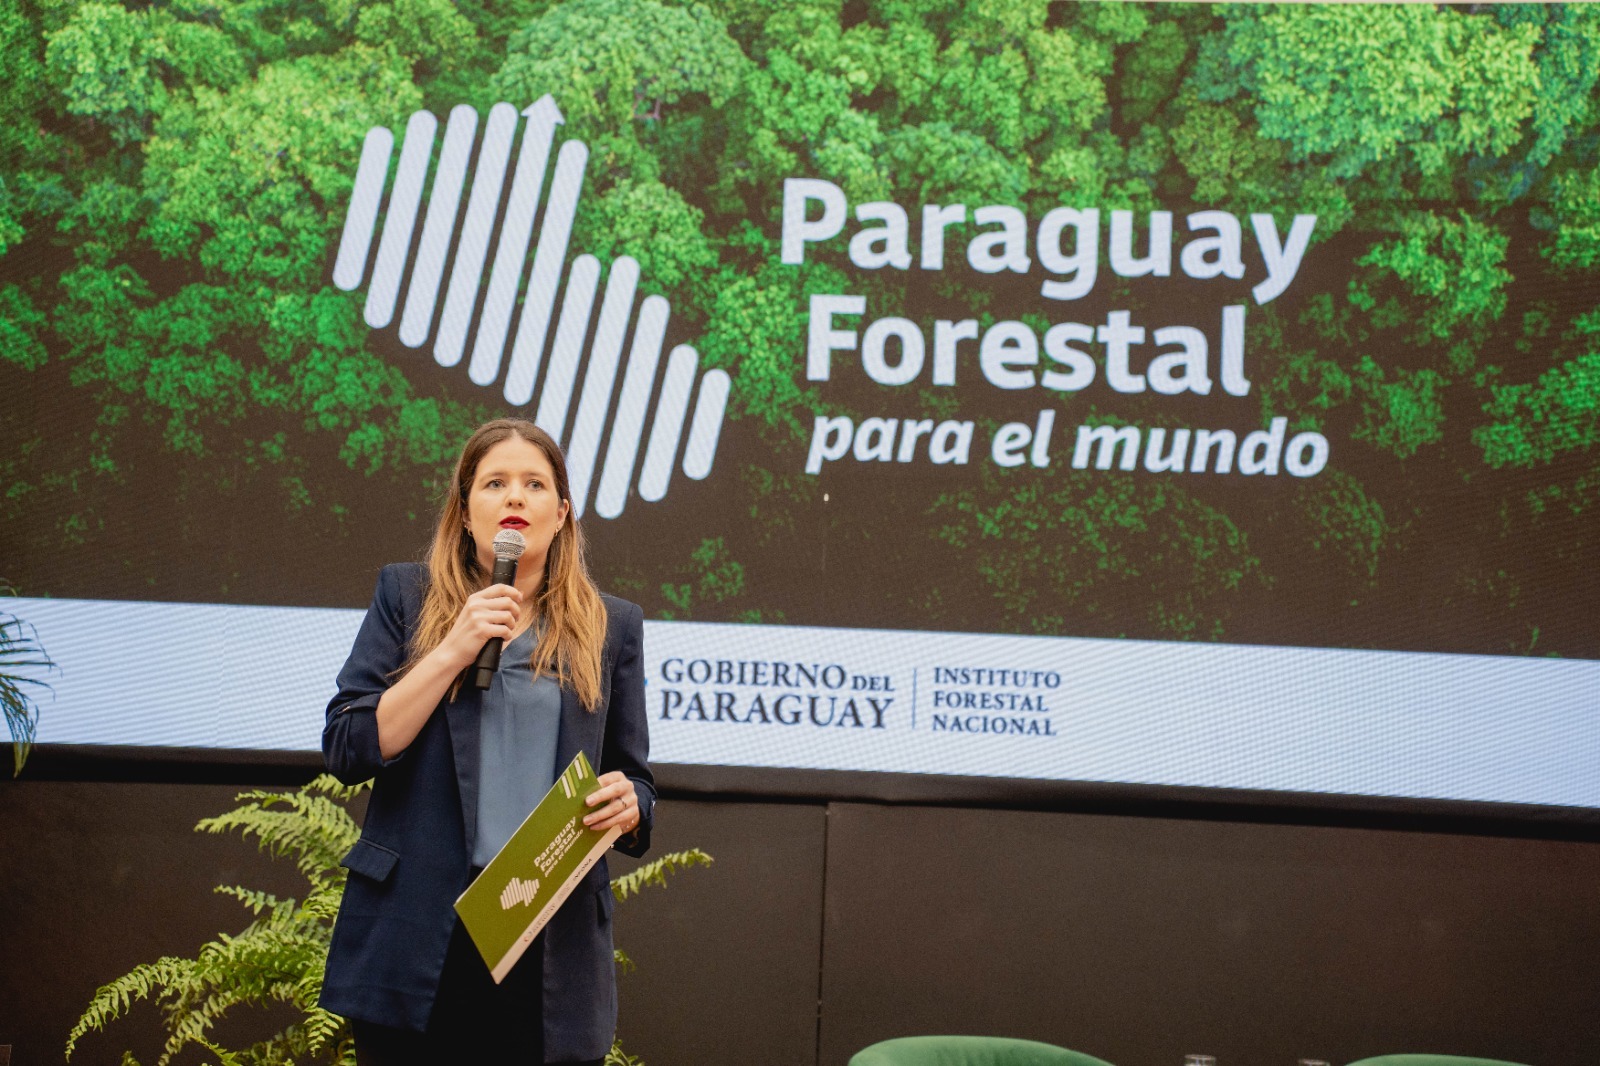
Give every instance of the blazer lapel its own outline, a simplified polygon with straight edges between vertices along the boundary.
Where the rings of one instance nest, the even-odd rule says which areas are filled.
[[[476,839],[476,825],[481,777],[480,738],[480,691],[464,682],[455,699],[446,704],[446,716],[454,758],[468,855],[472,855]]]
[[[561,716],[557,745],[556,772],[561,774],[581,750],[587,751],[597,773],[599,768],[598,728],[603,717],[602,713],[589,713],[584,710],[576,695],[570,688],[563,686],[561,690]]]

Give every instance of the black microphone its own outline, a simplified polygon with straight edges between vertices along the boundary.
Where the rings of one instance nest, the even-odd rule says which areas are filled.
[[[493,542],[495,561],[490,584],[514,584],[518,561],[526,546],[525,538],[514,529],[504,529],[496,535]],[[499,663],[503,643],[502,638],[494,637],[488,640],[480,651],[474,664],[472,682],[475,688],[485,690],[489,688]]]

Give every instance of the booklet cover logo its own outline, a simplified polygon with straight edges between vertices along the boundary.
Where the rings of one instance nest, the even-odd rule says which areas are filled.
[[[540,882],[537,878],[527,882],[514,875],[502,892],[500,898],[501,910],[509,910],[518,905],[527,905],[533,903],[537,896]]]

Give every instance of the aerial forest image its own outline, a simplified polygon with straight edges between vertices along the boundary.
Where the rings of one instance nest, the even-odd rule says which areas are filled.
[[[362,607],[379,563],[422,557],[459,442],[484,419],[539,410],[500,375],[486,382],[363,312],[389,199],[378,205],[361,285],[335,283],[369,130],[391,130],[397,155],[413,116],[474,112],[479,145],[496,104],[511,104],[519,131],[556,120],[550,168],[566,143],[588,148],[556,288],[541,296],[559,315],[588,255],[604,277],[637,263],[637,300],[666,299],[665,352],[693,348],[697,383],[721,370],[731,382],[712,467],[584,520],[597,581],[661,619],[1599,658],[1600,425],[1600,7],[1582,4],[1320,5],[1073,3],[1060,0],[161,0],[0,0],[0,579],[25,596]],[[494,235],[522,211],[537,243],[554,222],[515,202],[508,168]],[[525,277],[510,306],[508,339],[535,298]],[[462,216],[487,148],[465,173]],[[422,217],[400,252],[417,257]]]

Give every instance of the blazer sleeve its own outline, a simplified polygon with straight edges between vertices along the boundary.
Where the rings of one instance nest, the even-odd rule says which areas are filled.
[[[384,760],[379,743],[375,709],[405,659],[407,636],[404,614],[403,591],[406,579],[404,566],[388,565],[380,573],[373,600],[361,624],[350,653],[337,678],[338,691],[327,706],[322,743],[325,764],[329,772],[347,785],[373,778],[381,768],[399,758]]]
[[[642,609],[634,603],[621,604],[626,613],[621,620],[617,652],[612,668],[611,691],[601,758],[601,773],[620,769],[634,784],[639,803],[640,823],[633,831],[618,838],[614,845],[622,853],[635,857],[643,855],[649,848],[656,794],[653,777],[648,764],[649,743],[644,691]]]

